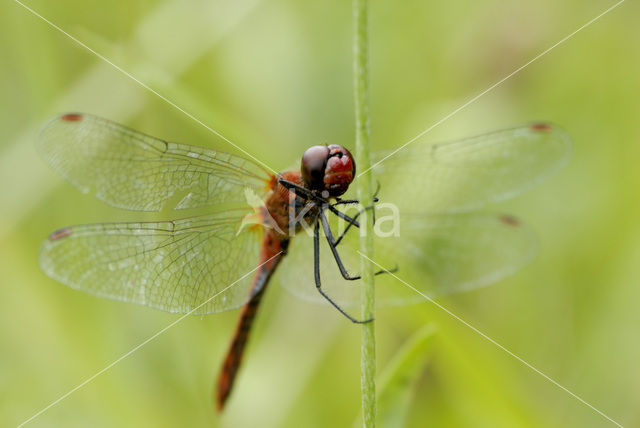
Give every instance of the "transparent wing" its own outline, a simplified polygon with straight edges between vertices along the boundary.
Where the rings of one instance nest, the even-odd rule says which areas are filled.
[[[107,120],[92,115],[72,113],[59,116],[46,125],[39,138],[39,148],[45,160],[59,173],[84,193],[92,193],[99,199],[110,205],[120,208],[142,211],[159,211],[172,199],[176,209],[194,208],[229,202],[243,202],[243,188],[249,187],[264,194],[270,176],[262,167],[246,159],[226,153],[204,148],[167,142],[135,131]]]
[[[420,292],[432,298],[456,292],[475,289],[492,283],[514,273],[528,263],[535,256],[536,242],[534,234],[518,220],[510,216],[478,213],[446,215],[406,215],[401,218],[397,236],[392,236],[391,220],[385,220],[385,213],[379,212],[376,224],[379,229],[375,241],[375,261],[386,268],[398,267],[397,275],[413,285]],[[305,300],[323,302],[322,298],[315,289],[312,265],[313,256],[312,239],[304,235],[294,237],[288,256],[284,261],[280,278],[284,287],[293,294]],[[325,241],[321,248],[322,283],[328,294],[345,306],[359,304],[360,294],[359,281],[346,281],[341,277]],[[383,305],[425,301],[424,297],[386,274],[376,276],[377,300]],[[351,273],[359,272],[358,234],[349,234],[347,240],[338,247],[344,262]],[[391,234],[385,238],[380,235]]]
[[[376,162],[382,160],[373,170],[381,184],[380,200],[394,203],[402,209],[408,209],[413,212],[448,213],[471,211],[489,203],[510,198],[532,187],[562,167],[567,161],[571,151],[571,143],[567,134],[557,127],[547,124],[534,124],[485,134],[464,140],[432,145],[412,144],[385,159],[391,152],[376,154]]]
[[[432,297],[450,293],[470,290],[491,284],[518,271],[532,260],[537,251],[537,241],[534,233],[519,220],[512,216],[501,214],[472,213],[466,214],[431,216],[408,216],[400,227],[400,237],[392,238],[383,247],[383,253],[392,259],[396,259],[399,266],[405,261],[417,267],[417,274],[407,275],[408,279],[412,278],[416,287],[422,292]]]
[[[237,210],[174,221],[141,223],[108,223],[68,227],[55,232],[42,244],[39,263],[47,275],[71,287],[94,295],[148,306],[171,312],[186,313],[196,308],[194,314],[205,314],[229,310],[243,305],[248,300],[250,287],[254,274],[250,272],[258,266],[261,228],[239,228],[244,211]]]

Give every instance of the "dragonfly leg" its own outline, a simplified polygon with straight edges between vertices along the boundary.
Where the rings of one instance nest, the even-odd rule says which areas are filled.
[[[347,271],[336,248],[338,242],[334,240],[334,238],[326,217],[322,211],[319,215],[322,223],[322,226],[330,248],[343,278],[346,280],[356,280],[361,279],[360,275],[355,276],[351,276]],[[374,275],[376,275],[393,272],[397,271],[397,267],[391,270],[380,270],[375,272]]]
[[[319,293],[332,305],[341,313],[351,321],[355,323],[361,324],[366,323],[373,321],[373,318],[365,320],[358,320],[354,318],[347,313],[335,302],[324,292],[321,285],[320,270],[319,238],[319,232],[320,224],[317,218],[314,229],[314,275],[315,279],[316,287]]]
[[[328,204],[325,207],[340,218],[346,221],[351,225],[351,224],[356,227],[358,228],[360,227],[359,223],[356,219],[349,216],[343,213],[332,206]]]
[[[336,198],[337,201],[331,205],[335,207],[335,206],[342,205],[357,204],[360,202],[359,199],[344,199]],[[379,200],[377,196],[379,192],[380,188],[380,183],[381,182],[377,181],[377,186],[373,196],[373,202],[375,203],[379,202]]]
[[[377,195],[380,189],[380,183],[378,180],[376,190],[373,196],[373,204],[364,208],[364,209],[359,211],[357,215],[352,218],[355,220],[366,210],[371,210],[373,215],[373,223],[375,224],[376,220],[375,215],[376,215],[374,207],[375,203],[379,202]],[[332,208],[338,205],[343,205],[358,204],[360,200],[356,199],[340,200],[339,198],[335,203],[331,204]],[[338,238],[336,244],[340,242],[350,227],[351,227],[352,223],[349,224],[343,233]]]
[[[336,246],[337,246],[346,235],[346,234],[352,226],[356,224],[355,222],[362,212],[363,211],[359,211],[353,218],[354,222],[348,222],[348,224],[346,228],[334,242],[330,242],[331,245]],[[331,235],[331,236],[333,240],[333,236]]]
[[[337,243],[334,239],[326,217],[321,211],[319,215],[322,226],[326,237],[335,260],[337,264],[341,274],[345,280],[357,280],[361,278],[359,275],[355,276],[351,276],[347,271],[343,264],[339,254],[336,247]]]
[[[360,202],[359,199],[337,199],[336,203],[331,204],[332,206],[345,205],[357,204]],[[373,202],[376,203],[380,200],[376,197],[374,197]]]
[[[375,224],[375,210],[372,204],[371,206],[370,206],[365,208],[357,213],[352,219],[354,221],[351,221],[347,220],[348,224],[344,231],[340,234],[340,236],[335,240],[334,245],[338,245],[344,237],[350,228],[353,226],[359,227],[359,225],[356,220],[357,220],[362,213],[366,210],[372,210],[373,214],[373,220]]]
[[[279,177],[278,182],[279,184],[291,191],[293,190],[296,195],[301,195],[308,199],[323,202],[329,202],[324,198],[320,197],[310,190],[291,181]]]
[[[280,178],[278,182],[283,186],[289,190],[293,190],[296,194],[296,195],[300,194],[306,198],[319,204],[325,206],[332,212],[340,218],[346,221],[354,224],[354,226],[359,227],[359,223],[354,219],[338,210],[330,204],[328,200],[319,196],[315,194],[311,191],[297,184],[287,180]]]
[[[339,199],[334,203],[330,205],[334,206],[343,205],[358,204],[360,200],[356,199]]]

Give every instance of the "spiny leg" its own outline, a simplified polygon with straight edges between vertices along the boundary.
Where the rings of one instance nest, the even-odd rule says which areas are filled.
[[[359,203],[359,199],[341,199],[337,198],[337,202],[331,205],[333,206],[355,204]],[[377,197],[378,194],[380,189],[380,183],[378,180],[376,190],[373,195],[373,202],[376,203],[380,201]]]
[[[320,227],[319,220],[316,218],[314,230],[314,275],[315,279],[316,287],[319,293],[341,313],[351,321],[354,323],[360,324],[369,322],[373,320],[373,318],[366,320],[358,320],[354,318],[348,314],[335,302],[322,290],[320,274],[320,266],[319,229]]]
[[[293,190],[296,195],[302,195],[308,200],[318,203],[318,205],[322,205],[325,206],[332,212],[340,218],[350,223],[352,223],[357,227],[359,227],[359,223],[354,219],[338,210],[330,204],[328,200],[319,196],[315,194],[311,191],[293,182],[280,178],[278,181],[281,185],[291,191]]]
[[[358,212],[352,219],[354,221],[347,221],[348,223],[347,227],[345,229],[340,235],[334,243],[336,247],[346,235],[349,230],[351,226],[355,226],[359,228],[359,224],[357,220],[360,216],[367,208],[365,208],[365,209]],[[373,211],[374,213],[374,223],[375,221],[375,211]],[[374,207],[369,207],[369,209],[373,208]]]
[[[357,204],[360,202],[359,199],[338,199],[335,203],[331,204],[332,206],[345,205]],[[380,200],[376,197],[374,197],[373,202],[376,203]]]
[[[330,205],[333,207],[340,205],[346,205],[359,203],[359,199],[350,199],[348,200],[339,200],[335,203]],[[375,209],[373,205],[370,205],[357,213],[353,218],[353,220],[357,220],[362,213],[366,210],[371,210],[373,215],[373,219],[374,225],[376,220],[375,215]],[[335,245],[338,245],[343,238],[354,223],[350,221],[346,228],[340,235],[336,240]],[[373,196],[373,204],[379,202],[377,195],[380,189],[380,183],[378,180],[376,190]],[[359,225],[356,226],[359,227]]]
[[[361,275],[355,276],[351,276],[347,271],[336,248],[337,242],[335,241],[327,219],[322,210],[319,215],[326,238],[335,260],[344,279],[347,280],[357,280],[361,278]],[[397,271],[397,267],[392,270],[381,270],[374,273],[376,275]]]
[[[320,200],[326,202],[326,200],[316,195],[310,190],[306,188],[288,180],[279,177],[278,181],[281,185],[291,191],[292,189],[297,195],[301,195],[308,199],[316,200]]]
[[[322,211],[318,214],[322,223],[322,226],[330,248],[341,274],[345,280],[357,280],[361,278],[361,276],[350,276],[343,264],[339,254],[336,248],[337,243],[335,242],[326,217]]]
[[[362,213],[369,209],[372,210],[374,218],[373,217],[374,224],[375,222],[375,210],[373,206],[370,206],[360,211],[353,217],[353,221],[348,221],[348,224],[344,231],[338,237],[335,241],[334,244],[336,246],[339,244],[346,235],[351,227],[351,226],[355,226],[359,228],[359,225],[356,220],[359,218]]]
[[[327,207],[329,210],[340,218],[348,222],[349,224],[354,226],[358,228],[360,227],[359,223],[356,219],[346,215],[329,204]]]

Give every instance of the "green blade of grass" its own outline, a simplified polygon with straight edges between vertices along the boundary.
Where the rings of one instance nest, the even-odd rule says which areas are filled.
[[[406,425],[417,382],[430,358],[434,343],[434,337],[437,330],[434,324],[427,324],[413,334],[407,340],[391,359],[381,373],[378,382],[378,387],[377,419],[382,427],[402,427]],[[362,425],[362,414],[354,423],[354,428]]]
[[[413,397],[416,384],[430,357],[436,331],[435,325],[427,324],[411,336],[403,345],[389,362],[379,376],[378,419],[382,427],[400,427],[405,426]]]

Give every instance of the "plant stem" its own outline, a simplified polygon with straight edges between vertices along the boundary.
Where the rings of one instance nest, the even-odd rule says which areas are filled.
[[[357,191],[361,206],[368,207],[373,205],[371,172],[367,171],[371,164],[370,155],[369,81],[368,20],[368,12],[369,0],[353,0],[354,28],[354,83],[356,138],[356,165],[359,170],[368,172],[357,180]],[[375,427],[376,421],[376,396],[375,379],[376,369],[375,346],[375,325],[372,321],[362,326],[361,360],[361,402],[363,418],[363,426],[367,428]],[[361,256],[362,319],[373,319],[375,314],[375,295],[373,265],[365,258]],[[373,258],[373,217],[368,210],[363,215],[360,224],[360,251],[368,257]]]

